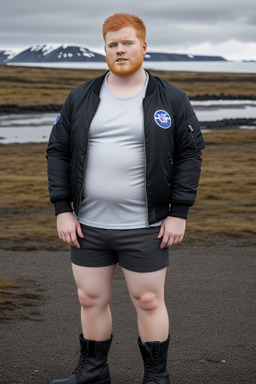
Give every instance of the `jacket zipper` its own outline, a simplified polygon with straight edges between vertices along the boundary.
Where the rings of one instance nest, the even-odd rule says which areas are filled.
[[[145,118],[144,107],[143,110],[143,118],[144,122],[143,126],[144,144],[144,154],[145,164],[144,171],[145,187],[145,191],[146,209],[146,223],[148,228],[150,227],[149,223],[148,210],[148,202],[147,193],[146,176],[147,167],[146,156],[146,143],[145,126]]]
[[[196,139],[195,141],[194,132],[194,127],[193,129],[192,124],[191,126],[189,123],[188,128],[191,133],[191,136],[195,146],[195,148],[197,148]]]
[[[88,155],[89,139],[89,135],[90,131],[91,123],[97,111],[99,104],[98,105],[89,123],[88,131],[87,134],[87,138],[86,153],[84,158],[83,167],[82,184],[82,185],[79,198],[79,204],[78,208],[77,217],[79,216],[80,208],[81,206],[82,196],[84,188],[85,169],[86,164]]]

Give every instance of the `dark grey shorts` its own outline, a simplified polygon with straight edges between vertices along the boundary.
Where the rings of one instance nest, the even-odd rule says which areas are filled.
[[[119,263],[122,268],[137,272],[152,272],[167,267],[169,263],[168,248],[160,249],[161,239],[156,239],[161,227],[156,227],[137,229],[126,230],[106,229],[93,228],[82,224],[81,227],[85,238],[79,238],[80,248],[71,247],[71,262],[80,266],[95,267],[102,267],[112,265]]]

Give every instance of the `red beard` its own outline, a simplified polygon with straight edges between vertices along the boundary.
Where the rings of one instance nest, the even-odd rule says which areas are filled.
[[[119,63],[115,60],[115,61],[111,60],[106,54],[106,61],[109,68],[111,72],[117,76],[122,77],[128,77],[134,74],[135,73],[142,67],[143,63],[144,56],[142,52],[140,53],[142,54],[135,59],[128,59],[127,61]]]

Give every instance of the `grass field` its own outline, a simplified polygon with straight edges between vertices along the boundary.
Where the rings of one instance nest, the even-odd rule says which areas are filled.
[[[190,211],[184,244],[197,243],[211,244],[216,242],[234,240],[249,244],[256,244],[256,229],[255,225],[256,213],[256,171],[255,164],[256,142],[256,130],[231,130],[227,131],[215,131],[204,134],[207,146],[203,153],[203,160],[202,173],[196,203]],[[45,156],[46,144],[11,144],[7,145],[0,145],[0,176],[1,180],[0,189],[1,198],[0,205],[0,248],[11,249],[56,249],[67,246],[57,239],[56,228],[56,221],[52,205],[49,201],[47,185],[46,162]]]
[[[255,164],[256,142],[256,130],[219,130],[205,133],[206,148],[203,152],[203,160],[202,173],[196,203],[190,211],[184,244],[197,243],[212,243],[234,240],[241,243],[256,244],[255,218],[256,214],[256,173]],[[18,144],[0,145],[0,195],[0,249],[55,249],[66,247],[56,236],[56,220],[48,196],[45,150],[46,144]],[[93,77],[104,72],[99,71],[14,67],[2,66],[0,78],[0,109],[3,105],[30,106],[38,106],[61,105],[72,88]],[[185,90],[190,97],[203,97],[207,95],[214,97],[226,96],[256,98],[256,74],[228,74],[180,72],[153,72]]]
[[[22,67],[0,66],[0,94],[1,106],[36,107],[41,106],[62,105],[71,89],[90,79],[105,72],[101,70],[83,70],[61,69],[35,68]],[[190,98],[229,97],[256,99],[256,74],[233,74],[211,73],[181,72],[157,71],[151,71],[152,74],[158,75],[184,90]]]

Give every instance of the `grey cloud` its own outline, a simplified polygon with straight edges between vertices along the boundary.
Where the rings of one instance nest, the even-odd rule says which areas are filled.
[[[92,1],[82,0],[45,0],[40,2],[33,0],[9,0],[1,3],[0,24],[0,47],[19,46],[37,43],[73,43],[86,45],[90,47],[103,47],[101,32],[102,24],[106,17],[117,12],[128,12],[136,14],[144,20],[147,28],[147,38],[150,48],[164,47],[177,50],[204,43],[219,44],[226,41],[235,40],[245,43],[255,43],[256,29],[256,13],[255,0],[245,0],[238,2],[231,0],[216,0],[211,2],[203,0],[163,0],[144,2],[132,0],[117,3],[113,0],[96,0]]]

